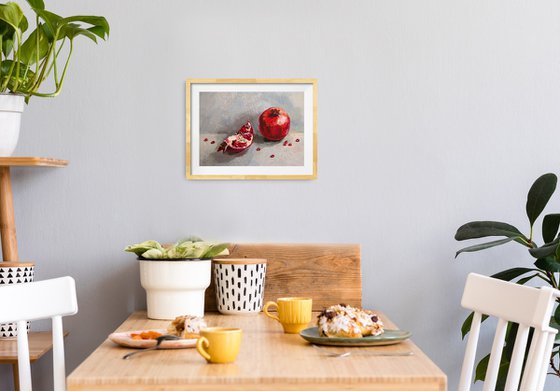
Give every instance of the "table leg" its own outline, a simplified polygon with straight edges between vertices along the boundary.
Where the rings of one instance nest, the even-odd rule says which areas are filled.
[[[13,205],[13,201],[10,174],[10,167],[4,166],[0,168],[0,230],[2,249],[3,261],[12,262],[18,262],[18,254],[16,234],[16,229]]]
[[[14,387],[14,389],[15,391],[19,391],[19,376],[18,363],[16,362],[12,364],[13,379]]]

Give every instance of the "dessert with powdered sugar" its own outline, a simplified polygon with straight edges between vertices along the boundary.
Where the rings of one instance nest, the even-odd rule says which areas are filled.
[[[368,336],[376,336],[384,333],[383,324],[376,314],[371,311],[353,307],[343,304],[338,304],[325,309],[321,313],[318,317],[317,323],[320,335],[328,337],[339,337],[358,338]]]

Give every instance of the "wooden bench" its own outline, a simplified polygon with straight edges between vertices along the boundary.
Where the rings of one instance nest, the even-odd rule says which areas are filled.
[[[360,246],[356,244],[257,244],[248,243],[230,245],[230,254],[227,258],[262,258],[267,259],[267,269],[264,296],[264,301],[275,300],[280,297],[297,296],[304,296],[313,298],[313,311],[320,311],[324,308],[334,304],[343,303],[353,306],[362,307],[362,286],[361,277]],[[214,283],[206,290],[206,311],[217,311]]]

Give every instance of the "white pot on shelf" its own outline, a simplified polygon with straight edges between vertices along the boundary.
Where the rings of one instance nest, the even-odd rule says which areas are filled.
[[[211,260],[190,259],[172,260],[144,260],[140,259],[140,278],[142,287],[146,290],[147,298],[147,314],[149,318],[154,319],[172,320],[181,315],[204,316],[205,291],[211,280]]]
[[[21,115],[24,109],[25,103],[24,104],[25,97],[22,95],[11,94],[0,94],[0,157],[8,157],[12,155],[17,145],[20,129],[21,119]]]

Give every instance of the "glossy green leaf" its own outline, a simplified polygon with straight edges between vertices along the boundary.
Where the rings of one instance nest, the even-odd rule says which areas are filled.
[[[44,21],[44,31],[47,38],[50,43],[54,42],[54,38],[55,34],[58,29],[63,18],[60,16],[49,11],[42,9],[33,8],[38,17]],[[63,39],[65,36],[58,36],[57,40]]]
[[[38,54],[39,61],[43,59],[47,54],[49,49],[49,41],[42,24],[37,29],[32,32],[22,45],[20,55],[21,60],[29,65],[35,64],[37,60],[37,47],[39,50]],[[37,39],[40,41],[37,44]]]
[[[552,242],[544,245],[540,247],[534,248],[529,249],[529,253],[535,258],[543,258],[555,255],[557,250],[558,245],[560,240],[559,237]]]
[[[83,28],[79,25],[72,23],[61,26],[60,31],[62,35],[72,40],[76,37],[81,35],[86,37],[97,43],[97,36],[89,30]]]
[[[542,225],[542,234],[544,243],[548,243],[553,241],[556,237],[560,226],[560,214],[549,214],[544,217]]]
[[[9,2],[5,4],[0,4],[0,19],[10,25],[14,30],[19,32],[20,35],[27,30],[28,26],[27,19],[18,4],[13,2]]]
[[[488,242],[471,246],[462,249],[456,252],[455,257],[464,252],[473,252],[478,251],[497,246],[510,242],[516,239],[515,237],[509,237],[511,238],[502,239],[490,242]]]
[[[534,274],[523,278],[518,280],[516,283],[520,285],[524,285],[525,284],[531,280],[539,275],[540,274],[536,273]]]
[[[554,323],[553,327],[557,328],[560,332],[560,305],[557,305],[556,309],[554,313],[553,322],[551,322],[551,326]]]
[[[515,267],[517,268],[513,268],[493,274],[491,277],[502,280],[506,281],[510,281],[527,273],[533,271],[535,271],[535,269],[529,268]]]
[[[528,216],[531,227],[542,212],[556,189],[557,181],[556,175],[552,173],[547,173],[538,178],[531,187],[528,193],[526,207],[527,216]]]
[[[85,23],[91,25],[92,27],[96,27],[95,32],[91,31],[101,38],[105,40],[108,36],[110,31],[110,27],[108,22],[105,17],[99,16],[73,16],[71,17],[63,18],[61,22],[65,24],[77,22]]]
[[[474,316],[474,312],[471,312],[467,318],[465,320],[462,325],[461,329],[462,339],[466,338],[465,337],[469,332],[471,328],[472,322]],[[482,315],[481,319],[481,323],[485,321],[488,317],[487,315]]]
[[[462,225],[457,231],[454,238],[459,241],[491,236],[519,237],[529,240],[515,227],[507,223],[492,221],[475,221]]]
[[[44,1],[42,0],[26,0],[29,5],[33,8],[35,8],[43,10],[45,9]]]
[[[559,262],[553,257],[546,257],[544,258],[540,258],[533,264],[537,267],[542,270],[548,271],[551,272],[560,272],[560,262]]]

